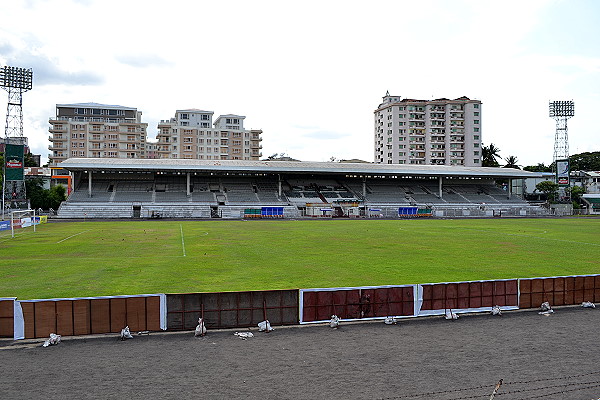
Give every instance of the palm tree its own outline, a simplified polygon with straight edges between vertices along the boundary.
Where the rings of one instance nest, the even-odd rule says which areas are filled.
[[[499,163],[497,162],[496,157],[500,157],[499,152],[501,150],[492,143],[488,146],[482,146],[482,166],[487,167],[499,167]]]
[[[520,167],[517,163],[518,161],[517,157],[513,156],[509,156],[503,159],[507,162],[506,163],[503,167],[504,168],[509,168],[520,169]]]

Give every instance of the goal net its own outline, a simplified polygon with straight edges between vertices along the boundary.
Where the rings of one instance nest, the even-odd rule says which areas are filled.
[[[18,210],[10,212],[10,233],[13,238],[18,235],[29,232],[36,232],[37,225],[41,224],[40,223],[40,216],[36,214],[35,210],[30,209],[26,210]]]

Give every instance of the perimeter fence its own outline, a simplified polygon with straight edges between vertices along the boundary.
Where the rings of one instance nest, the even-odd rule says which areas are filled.
[[[333,314],[343,321],[374,320],[388,317],[411,318],[444,314],[450,310],[454,313],[489,312],[493,306],[499,306],[501,310],[536,308],[546,301],[555,306],[580,304],[585,301],[600,302],[600,275],[569,276],[395,285],[281,290],[172,294],[159,294],[30,300],[20,300],[10,297],[0,299],[0,337],[12,337],[16,340],[47,337],[52,333],[69,336],[108,333],[117,333],[128,324],[131,331],[151,331],[166,330],[173,331],[194,330],[200,317],[204,318],[206,326],[212,329],[253,327],[267,318],[273,325],[292,325],[328,322]]]

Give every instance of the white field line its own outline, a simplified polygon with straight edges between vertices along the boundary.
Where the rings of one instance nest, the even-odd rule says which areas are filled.
[[[185,245],[183,232],[181,223],[180,226],[181,239],[182,243],[183,257],[185,257],[186,256]]]
[[[73,235],[72,235],[57,242],[56,243],[58,244],[67,240],[74,237],[87,232],[91,231],[91,229],[89,229]]]

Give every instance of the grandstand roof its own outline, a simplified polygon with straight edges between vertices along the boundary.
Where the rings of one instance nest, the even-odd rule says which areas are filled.
[[[90,170],[119,171],[166,171],[189,172],[233,172],[256,173],[294,173],[331,174],[376,175],[450,177],[516,178],[527,178],[542,177],[542,173],[532,172],[509,168],[473,167],[433,165],[410,165],[363,163],[311,162],[285,161],[212,160],[172,159],[123,159],[91,158],[70,158],[60,163],[59,167],[72,171]]]

